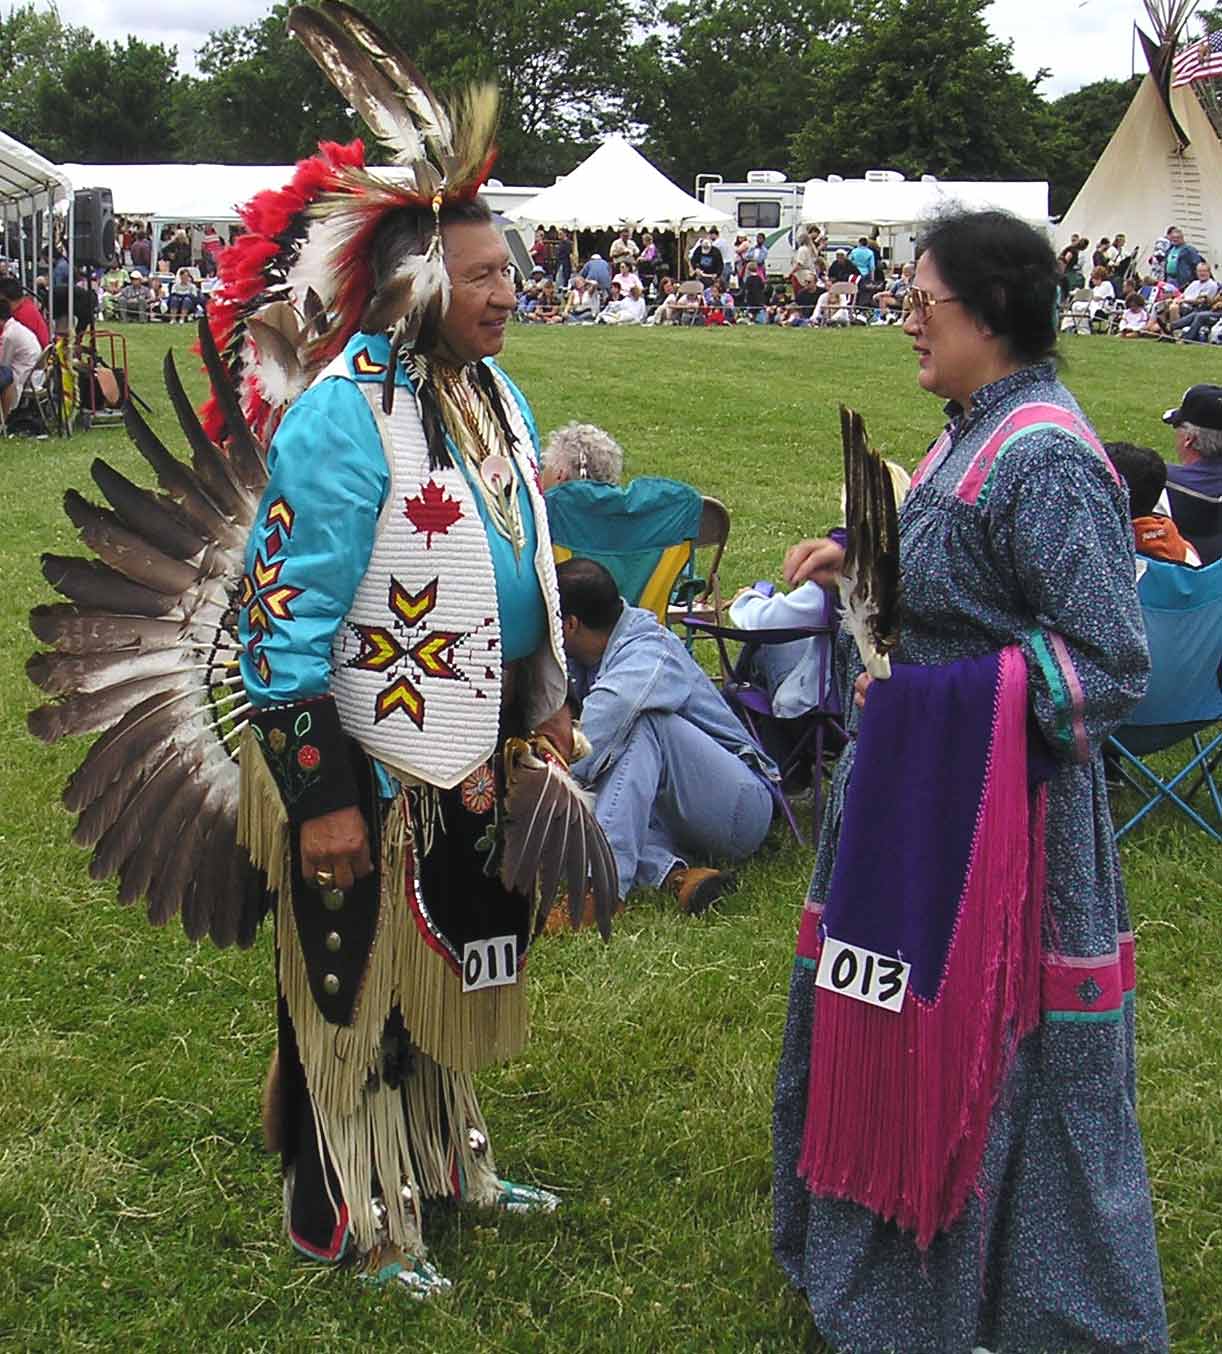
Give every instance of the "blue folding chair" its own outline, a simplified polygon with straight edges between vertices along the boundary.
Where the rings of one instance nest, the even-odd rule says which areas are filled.
[[[729,531],[729,514],[718,500],[703,497],[688,484],[663,477],[637,477],[626,486],[581,480],[563,482],[546,491],[545,500],[556,563],[578,556],[601,563],[614,577],[622,596],[631,604],[653,611],[663,625],[673,622],[716,588],[716,575]],[[713,551],[706,578],[696,577],[696,550],[707,545]]]
[[[1222,559],[1202,569],[1150,559],[1138,586],[1152,660],[1150,685],[1140,704],[1108,741],[1108,749],[1123,779],[1144,798],[1141,808],[1116,831],[1116,839],[1122,838],[1161,804],[1170,804],[1216,841],[1222,844],[1222,803],[1217,772],[1222,758]],[[1159,775],[1146,758],[1182,746],[1188,758],[1169,778]],[[1199,810],[1193,802],[1203,789],[1209,802]]]
[[[715,640],[721,672],[720,689],[722,696],[759,745],[765,747],[777,760],[782,786],[804,771],[809,771],[813,791],[812,838],[817,837],[822,817],[822,781],[826,754],[839,752],[847,740],[837,691],[831,668],[831,653],[837,630],[836,625],[795,629],[743,629],[719,625],[695,614],[686,616],[683,623],[691,633]],[[796,720],[778,721],[768,691],[754,676],[753,659],[761,647],[824,637],[830,642],[822,649],[828,670],[818,684],[827,692],[821,704]],[[769,735],[769,723],[801,724],[787,748],[781,753]],[[774,787],[774,799],[799,843],[803,840],[791,803],[780,787]],[[731,658],[729,644],[740,644],[737,655]]]

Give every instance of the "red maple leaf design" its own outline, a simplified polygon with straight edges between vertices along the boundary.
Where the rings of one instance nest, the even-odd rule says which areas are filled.
[[[463,516],[460,503],[447,495],[447,491],[430,478],[429,484],[421,486],[421,495],[405,498],[405,515],[412,524],[417,534],[426,533],[426,549],[431,548],[431,538],[433,534],[446,534],[451,526]]]

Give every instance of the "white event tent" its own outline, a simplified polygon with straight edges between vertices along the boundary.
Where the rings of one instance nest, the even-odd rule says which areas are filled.
[[[606,140],[573,171],[525,203],[507,213],[510,220],[520,224],[576,230],[607,230],[625,226],[678,232],[712,226],[733,226],[733,218],[685,193],[620,136]]]
[[[918,223],[951,203],[973,210],[1003,209],[1043,229],[1049,225],[1049,190],[1047,182],[1033,181],[992,182],[940,180],[927,174],[919,180],[908,180],[894,171],[882,171],[865,179],[814,178],[805,183],[801,221],[823,225],[833,234],[851,235],[865,232],[868,227],[876,226],[896,240],[896,235],[913,230]],[[893,250],[893,260],[904,261]]]
[[[47,160],[31,149],[8,135],[0,133],[0,206],[4,222],[30,220],[32,235],[28,242],[36,269],[44,248],[49,248],[51,216],[57,206],[66,205],[68,260],[73,266],[73,185],[64,169]],[[18,251],[18,269],[23,286],[30,286],[34,279],[26,277],[26,250],[24,244]],[[53,293],[48,299],[51,324],[55,323]],[[69,287],[68,317],[72,320],[72,291]],[[47,238],[39,237],[45,229]]]

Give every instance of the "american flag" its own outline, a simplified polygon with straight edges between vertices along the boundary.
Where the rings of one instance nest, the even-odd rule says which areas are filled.
[[[1202,39],[1182,48],[1173,61],[1171,86],[1176,88],[1196,81],[1222,75],[1222,28]]]

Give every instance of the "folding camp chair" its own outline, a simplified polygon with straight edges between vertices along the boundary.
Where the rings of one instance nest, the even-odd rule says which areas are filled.
[[[1222,797],[1218,771],[1222,750],[1222,559],[1202,569],[1150,559],[1138,585],[1153,668],[1147,693],[1127,721],[1107,743],[1122,778],[1146,801],[1115,833],[1119,840],[1161,804],[1170,804],[1216,841],[1222,844]],[[1176,748],[1188,758],[1166,779],[1144,759]],[[1198,810],[1192,801],[1204,789],[1209,803]]]
[[[545,496],[555,558],[558,563],[575,556],[596,560],[610,571],[626,601],[653,611],[665,625],[677,586],[686,609],[694,602],[693,592],[708,594],[716,587],[716,573],[729,529],[729,515],[718,501],[704,498],[688,484],[661,477],[639,477],[626,487],[594,481],[568,481],[550,488]],[[696,579],[696,550],[707,544],[715,549],[706,580]]]
[[[786,749],[777,758],[782,785],[802,782],[809,770],[813,802],[812,840],[817,834],[822,816],[822,779],[826,753],[838,753],[847,741],[838,694],[832,676],[831,654],[836,632],[836,625],[795,629],[741,629],[723,626],[697,616],[688,616],[684,622],[691,631],[715,640],[721,672],[720,689],[724,699],[759,744],[775,755],[778,743],[771,735],[769,724],[800,725]],[[754,676],[753,661],[761,647],[826,637],[828,641],[819,651],[827,669],[820,672],[819,685],[826,693],[821,704],[797,720],[780,721],[774,713],[768,690]],[[776,790],[776,799],[797,841],[803,840],[791,803],[782,790]],[[736,656],[731,658],[729,645],[741,645]]]
[[[1222,497],[1213,497],[1168,480],[1166,487],[1172,516],[1182,535],[1192,543],[1205,566],[1222,557]]]

